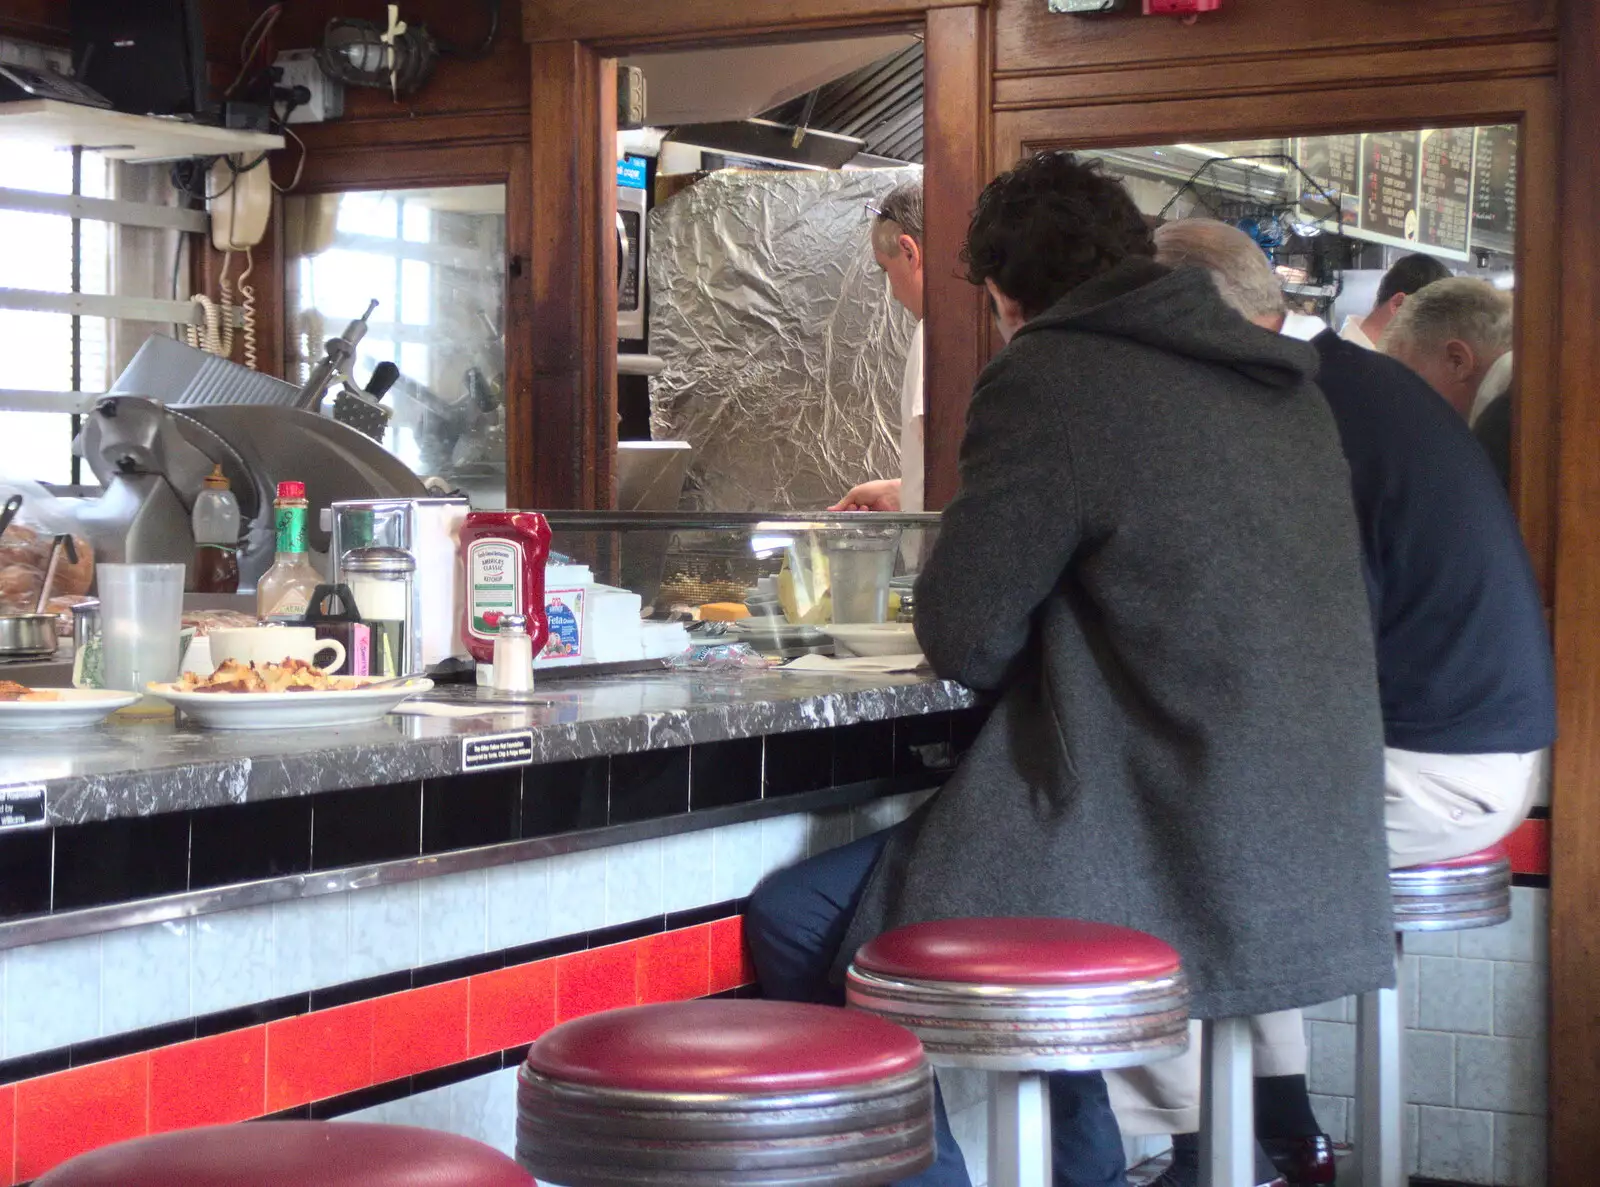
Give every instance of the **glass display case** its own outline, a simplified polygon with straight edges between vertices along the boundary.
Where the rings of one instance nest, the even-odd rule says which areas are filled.
[[[907,644],[914,608],[912,589],[920,560],[931,549],[941,519],[937,514],[829,513],[809,514],[623,512],[545,512],[552,530],[551,573],[580,573],[596,586],[625,590],[639,598],[639,616],[652,622],[707,622],[700,631],[732,634],[767,654],[788,657],[812,652],[831,652],[841,634],[882,636],[854,650]],[[877,632],[844,631],[856,627],[878,627]]]

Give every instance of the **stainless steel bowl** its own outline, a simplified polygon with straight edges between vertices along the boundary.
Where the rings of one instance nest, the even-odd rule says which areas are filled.
[[[37,657],[53,655],[58,648],[56,615],[45,613],[0,615],[0,657]]]

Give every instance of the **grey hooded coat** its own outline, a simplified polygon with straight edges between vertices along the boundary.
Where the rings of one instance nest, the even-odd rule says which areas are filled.
[[[973,915],[1074,917],[1142,928],[1174,944],[1188,969],[1196,1017],[1238,1016],[1308,1005],[1392,983],[1393,947],[1383,815],[1382,736],[1371,629],[1346,465],[1329,408],[1314,385],[1313,349],[1254,326],[1224,306],[1204,272],[1133,260],[1081,287],[1025,326],[982,374],[969,411],[959,489],[917,586],[917,635],[937,673],[999,696],[995,711],[950,781],[892,842],[865,889],[840,961],[873,934],[904,923]]]

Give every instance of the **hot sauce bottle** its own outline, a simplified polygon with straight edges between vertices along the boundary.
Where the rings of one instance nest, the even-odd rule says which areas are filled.
[[[460,531],[461,557],[465,572],[466,594],[462,635],[469,651],[479,663],[492,664],[495,638],[502,615],[524,616],[534,655],[541,653],[549,634],[544,602],[544,574],[552,535],[546,519],[538,513],[521,511],[470,511]]]

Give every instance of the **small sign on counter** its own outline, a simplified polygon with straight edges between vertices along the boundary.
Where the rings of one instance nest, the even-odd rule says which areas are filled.
[[[0,788],[0,830],[36,827],[44,826],[46,817],[46,787],[42,784],[21,784]]]
[[[533,757],[533,737],[531,729],[462,739],[462,771],[467,772],[531,764]]]

